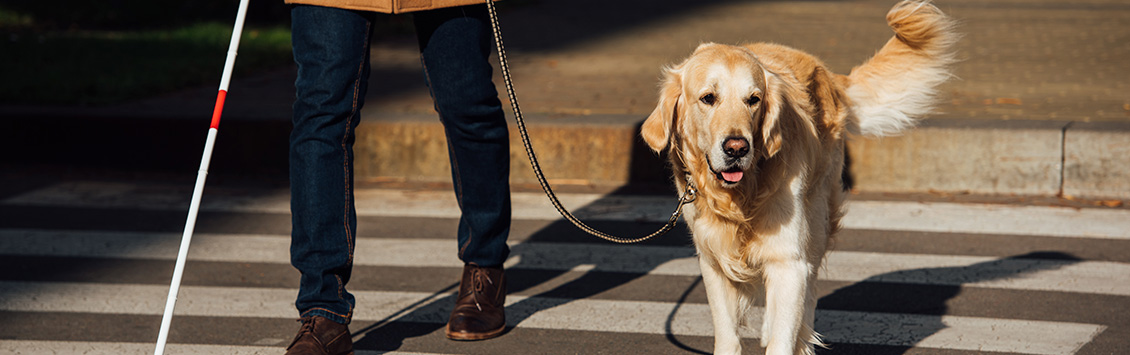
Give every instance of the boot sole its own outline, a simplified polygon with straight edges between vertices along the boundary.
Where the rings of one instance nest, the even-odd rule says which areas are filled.
[[[499,328],[488,332],[481,333],[453,332],[448,325],[445,329],[445,334],[448,339],[460,341],[471,341],[491,339],[501,335],[505,329],[505,326]]]

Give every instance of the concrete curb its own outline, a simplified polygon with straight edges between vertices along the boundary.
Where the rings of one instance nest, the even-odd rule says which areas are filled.
[[[1066,195],[1094,198],[1130,198],[1130,123],[1081,123],[1061,121],[934,119],[903,136],[878,139],[853,137],[848,143],[850,182],[856,190],[872,192],[944,192],[1051,196]],[[638,127],[644,118],[630,115],[604,115],[566,118],[530,117],[528,122],[532,143],[545,173],[552,183],[606,185],[623,185],[637,183],[661,183],[669,179],[664,160],[649,151],[638,138]],[[358,129],[360,137],[356,146],[358,178],[371,180],[446,181],[450,179],[442,127],[434,117],[421,116],[369,117]],[[511,126],[511,181],[517,183],[536,183],[516,129]]]
[[[1075,122],[1065,128],[1063,141],[1064,159],[1062,172],[1063,184],[1063,194],[1090,197],[1103,197],[1130,198],[1130,123],[1085,123]]]
[[[1061,178],[1063,129],[1069,123],[1052,121],[988,121],[939,119],[930,120],[901,136],[876,139],[856,138],[850,141],[848,148],[851,157],[850,168],[857,190],[895,192],[934,191],[1003,194],[1056,195],[1060,190]]]
[[[984,194],[1065,195],[1096,198],[1130,198],[1130,123],[1087,123],[1056,121],[987,121],[952,119],[935,119],[927,122],[904,136],[881,139],[854,139],[849,143],[850,167],[856,188],[866,191],[901,192],[941,191]]]
[[[532,145],[540,166],[551,184],[616,186],[637,183],[663,183],[669,180],[663,160],[649,151],[638,137],[639,125],[644,117],[629,115],[601,115],[568,117],[544,115],[533,115],[525,119]],[[445,137],[442,125],[434,115],[405,115],[367,115],[358,128],[358,139],[355,145],[355,162],[356,178],[360,180],[431,182],[449,182],[451,178]],[[537,182],[516,126],[513,122],[510,126],[511,178],[512,183],[533,184]]]
[[[852,137],[848,144],[848,182],[860,192],[933,192],[1130,199],[1130,123],[1091,123],[1060,121],[938,119],[929,120],[903,136],[874,139]],[[200,120],[117,118],[105,116],[79,117],[41,112],[34,116],[9,117],[0,133],[0,160],[5,164],[60,164],[77,167],[195,172],[207,125]],[[635,115],[601,115],[581,116],[533,115],[526,120],[534,147],[545,174],[553,185],[632,186],[670,187],[665,158],[653,154],[637,136],[643,117]],[[434,114],[395,114],[375,112],[366,115],[358,128],[355,172],[359,182],[451,182],[443,127]],[[287,169],[287,139],[291,123],[279,120],[232,120],[224,124],[211,167],[214,174],[285,176]],[[511,126],[511,183],[537,184],[515,126]]]

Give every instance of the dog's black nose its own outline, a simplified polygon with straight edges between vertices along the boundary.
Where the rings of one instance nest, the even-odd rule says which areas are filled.
[[[731,137],[723,142],[723,150],[726,155],[733,158],[740,158],[745,156],[749,151],[749,143],[745,138],[737,137]]]

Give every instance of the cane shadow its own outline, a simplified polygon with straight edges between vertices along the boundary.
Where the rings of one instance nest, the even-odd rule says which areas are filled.
[[[946,328],[941,318],[950,312],[949,302],[962,293],[963,286],[981,284],[991,288],[995,282],[1026,277],[1040,272],[1056,270],[1083,261],[1074,255],[1055,251],[1040,251],[964,266],[914,269],[897,271],[874,276],[835,291],[819,299],[815,327],[825,338],[830,347],[826,349],[818,349],[817,353],[831,355],[868,354],[891,355],[908,353],[916,344]],[[910,315],[914,316],[913,327],[891,327],[889,323],[869,317],[871,313]],[[851,311],[855,321],[829,321],[829,313]],[[891,344],[891,339],[901,339],[899,344]]]

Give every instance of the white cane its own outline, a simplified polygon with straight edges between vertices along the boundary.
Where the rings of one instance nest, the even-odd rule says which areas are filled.
[[[164,351],[182,277],[196,221],[204,185],[206,179],[223,107],[236,57],[248,4],[248,0],[240,0],[239,7],[236,18],[212,117],[198,173],[174,270],[154,354],[161,355]]]

